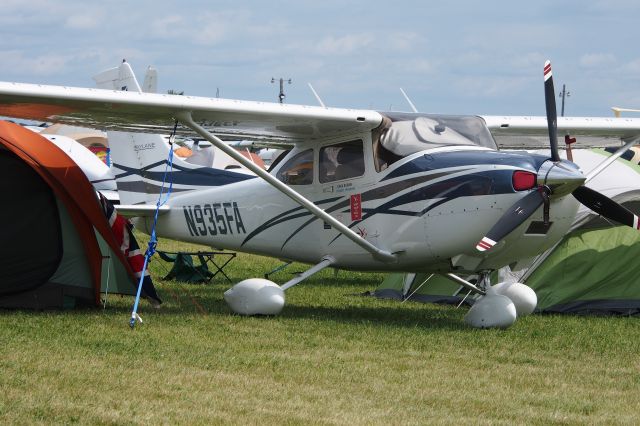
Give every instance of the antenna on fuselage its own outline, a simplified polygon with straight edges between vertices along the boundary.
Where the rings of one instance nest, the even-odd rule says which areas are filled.
[[[412,110],[414,113],[418,113],[419,112],[411,100],[402,88],[400,88],[400,90],[402,94],[410,106]]]
[[[313,94],[318,102],[321,106],[321,107],[326,108],[326,106],[315,90],[311,84],[312,83],[308,83],[308,85]]]

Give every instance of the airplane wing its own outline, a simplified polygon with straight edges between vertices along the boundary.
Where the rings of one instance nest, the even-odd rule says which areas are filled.
[[[55,86],[0,82],[0,116],[64,123],[108,130],[139,131],[158,133],[169,133],[173,130],[175,114],[189,111],[195,121],[222,139],[268,141],[292,144],[301,141],[335,136],[371,130],[381,124],[382,116],[376,111],[328,108],[186,96]],[[189,130],[182,127],[182,133],[189,134]]]
[[[169,133],[173,130],[174,118],[180,112],[190,112],[194,120],[212,133],[225,140],[246,140],[270,144],[290,145],[302,141],[326,138],[372,130],[382,122],[382,115],[376,111],[330,108],[174,95],[96,89],[0,82],[0,116],[64,123],[107,130],[138,131],[157,133]],[[567,134],[578,139],[575,148],[620,146],[620,139],[640,136],[640,118],[592,118],[558,117],[558,135]],[[548,146],[546,117],[482,116],[500,148],[521,149],[538,149]],[[181,134],[194,135],[191,130],[181,126]]]
[[[592,117],[557,117],[557,124],[559,143],[562,147],[562,136],[567,135],[577,139],[574,148],[590,148],[614,146],[620,146],[622,140],[635,138],[640,136],[640,118]],[[543,116],[481,116],[485,121],[494,138],[501,149],[536,149],[548,147],[549,141],[547,118]]]

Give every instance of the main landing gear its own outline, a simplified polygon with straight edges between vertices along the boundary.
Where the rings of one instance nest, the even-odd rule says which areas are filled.
[[[259,278],[252,278],[240,282],[224,293],[224,299],[233,311],[238,314],[245,315],[276,315],[280,313],[285,303],[285,298],[284,291],[334,263],[335,259],[330,256],[325,256],[321,262],[284,284],[280,286],[270,280]]]

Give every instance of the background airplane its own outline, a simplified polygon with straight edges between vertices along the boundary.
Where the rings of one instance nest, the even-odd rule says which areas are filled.
[[[124,60],[119,66],[107,69],[93,76],[97,88],[106,90],[133,91],[141,93],[157,93],[158,72],[154,67],[148,66],[145,76],[144,83],[140,86],[129,63]],[[237,169],[244,173],[251,173],[239,163],[229,156],[213,147],[208,141],[188,139],[183,139],[173,147],[177,155],[184,159],[186,163],[220,169]],[[107,133],[108,139],[116,145],[123,143],[135,144],[137,139],[141,137],[137,134],[126,134],[111,131]],[[168,135],[155,135],[146,137],[145,142],[150,144],[152,140],[159,144],[168,142]],[[253,161],[260,163],[262,159],[248,151],[247,147],[242,152]]]

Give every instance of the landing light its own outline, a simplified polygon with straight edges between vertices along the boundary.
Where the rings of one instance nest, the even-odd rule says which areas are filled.
[[[531,172],[523,171],[516,171],[513,173],[512,180],[513,186],[516,191],[521,191],[531,189],[535,187],[537,178],[536,174]]]

